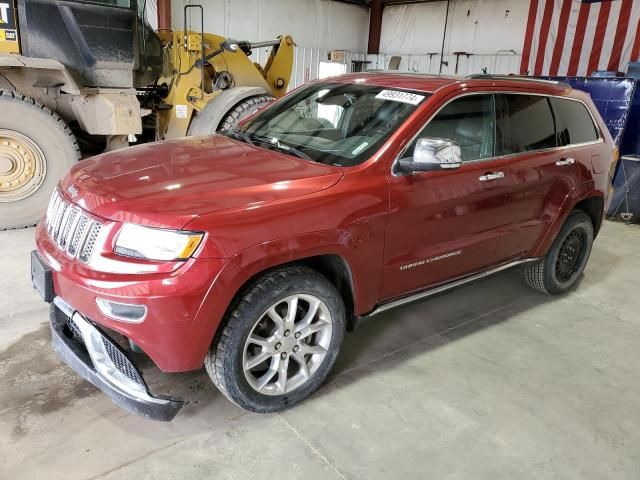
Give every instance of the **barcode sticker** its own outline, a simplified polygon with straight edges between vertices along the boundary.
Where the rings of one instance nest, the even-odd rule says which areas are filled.
[[[425,97],[421,95],[403,91],[391,90],[383,90],[377,94],[375,98],[377,99],[394,101],[404,103],[415,105],[419,104]]]

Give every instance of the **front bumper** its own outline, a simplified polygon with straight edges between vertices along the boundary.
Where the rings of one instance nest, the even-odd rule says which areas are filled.
[[[173,266],[163,262],[149,262],[116,256],[102,248],[96,247],[91,265],[75,260],[66,255],[49,236],[42,221],[36,231],[37,255],[50,273],[40,281],[43,298],[49,291],[62,298],[94,323],[125,336],[139,346],[163,372],[181,372],[201,369],[216,329],[235,291],[218,286],[213,293],[213,284],[226,264],[226,260],[192,258],[185,262],[176,262]],[[137,323],[124,321],[105,315],[96,304],[98,299],[125,304],[146,306],[147,314],[143,321]],[[112,228],[105,222],[104,232]]]
[[[108,395],[115,404],[129,411],[154,420],[171,421],[184,405],[182,400],[170,397],[151,395],[141,373],[119,345],[82,315],[74,310],[59,297],[55,297],[50,306],[50,321],[53,348],[65,363],[80,375]]]

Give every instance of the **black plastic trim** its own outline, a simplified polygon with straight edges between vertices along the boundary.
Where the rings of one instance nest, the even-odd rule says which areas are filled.
[[[104,392],[117,405],[126,410],[152,420],[165,421],[171,421],[185,404],[182,400],[172,397],[154,396],[154,398],[168,401],[164,403],[157,403],[127,395],[116,389],[109,383],[96,371],[86,350],[64,333],[64,328],[68,318],[55,304],[50,304],[50,323],[52,335],[52,347],[64,362],[82,377]],[[107,338],[109,342],[116,344],[111,339]]]
[[[31,278],[33,287],[41,296],[45,302],[50,303],[52,302],[55,296],[53,282],[52,270],[41,258],[37,251],[33,250],[31,253]]]

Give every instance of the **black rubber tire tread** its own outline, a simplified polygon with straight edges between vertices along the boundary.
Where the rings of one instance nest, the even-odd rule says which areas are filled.
[[[326,278],[316,271],[303,265],[291,265],[273,270],[259,277],[248,285],[236,298],[219,328],[204,363],[206,371],[214,384],[225,397],[241,408],[258,413],[270,413],[283,410],[296,404],[308,397],[322,384],[331,369],[340,349],[346,329],[346,314],[340,294]],[[334,334],[328,356],[321,367],[326,371],[321,375],[315,374],[309,384],[300,387],[290,394],[294,399],[286,399],[278,405],[258,405],[239,394],[236,385],[236,381],[229,370],[232,342],[239,340],[234,334],[243,322],[250,322],[252,327],[257,318],[246,318],[245,313],[260,296],[264,296],[272,292],[281,284],[295,285],[304,277],[313,279],[333,296],[340,311],[332,313]],[[271,397],[271,399],[277,399],[285,396]],[[240,347],[244,348],[244,337]]]
[[[545,264],[544,259],[534,263],[528,264],[523,267],[523,275],[527,284],[533,289],[545,294],[549,294],[544,285],[544,266]]]
[[[73,133],[64,120],[56,113],[38,102],[34,99],[23,95],[18,92],[9,90],[0,90],[0,111],[4,111],[2,104],[8,102],[34,109],[45,122],[50,122],[59,132],[59,141],[66,143],[72,153],[73,158],[66,160],[70,164],[69,160],[74,163],[80,159],[81,153],[78,143]],[[6,230],[22,228],[34,226],[37,222],[37,218],[32,220],[19,222],[11,224],[0,223],[0,230]],[[47,164],[47,176],[51,168]],[[46,204],[43,204],[41,210],[46,209]],[[37,216],[43,212],[38,211]],[[49,191],[47,198],[51,195]],[[38,143],[35,139],[31,139],[35,142]]]
[[[582,273],[589,258],[594,237],[593,226],[591,219],[584,211],[578,209],[571,212],[557,236],[549,251],[545,257],[538,261],[524,265],[522,269],[523,276],[527,284],[533,289],[544,294],[558,294],[563,293],[570,289],[575,283]],[[587,232],[589,243],[586,247],[587,251],[578,272],[570,281],[563,284],[559,283],[555,277],[554,269],[558,251],[562,243],[570,231],[574,229],[577,225],[582,225]]]
[[[257,109],[262,107],[274,99],[273,97],[265,95],[261,95],[248,98],[240,102],[231,109],[222,119],[218,128],[218,131],[228,130],[236,127],[240,121],[253,113]]]

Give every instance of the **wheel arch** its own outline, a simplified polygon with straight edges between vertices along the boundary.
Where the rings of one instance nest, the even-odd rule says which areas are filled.
[[[202,110],[195,115],[188,129],[188,136],[206,135],[217,130],[225,115],[237,105],[241,102],[252,97],[272,94],[262,87],[235,87],[224,91],[208,102]]]
[[[604,209],[605,201],[601,192],[596,191],[592,191],[575,201],[572,206],[570,202],[570,197],[567,198],[558,216],[544,237],[532,253],[530,257],[540,257],[546,254],[572,211],[577,209],[585,212],[591,219],[594,229],[594,239],[600,229],[604,216]]]
[[[194,319],[194,323],[202,332],[198,345],[194,345],[194,362],[202,362],[217,333],[223,326],[228,314],[250,285],[259,277],[275,269],[295,264],[308,266],[324,276],[338,289],[347,310],[347,320],[349,329],[355,326],[357,316],[372,310],[377,298],[381,281],[379,269],[371,268],[371,262],[353,250],[353,246],[345,241],[345,232],[341,230],[329,230],[288,237],[257,244],[243,250],[228,258],[220,270],[212,280]]]
[[[233,306],[238,297],[240,297],[253,282],[272,271],[285,267],[295,265],[304,265],[314,270],[324,276],[336,289],[339,293],[343,301],[348,316],[347,321],[349,329],[354,327],[356,295],[355,286],[352,268],[347,260],[342,255],[332,253],[302,257],[292,260],[274,264],[254,272],[236,291],[227,309],[227,311]]]
[[[603,222],[604,214],[604,204],[605,206],[604,198],[600,195],[593,195],[579,201],[574,207],[573,210],[578,209],[584,211],[591,219],[594,230],[594,239],[597,235]]]
[[[331,282],[341,295],[346,310],[349,316],[347,322],[350,329],[354,327],[355,297],[355,287],[352,270],[348,262],[342,256],[334,254],[326,254],[306,258],[294,263],[298,263],[303,264],[317,271]]]

